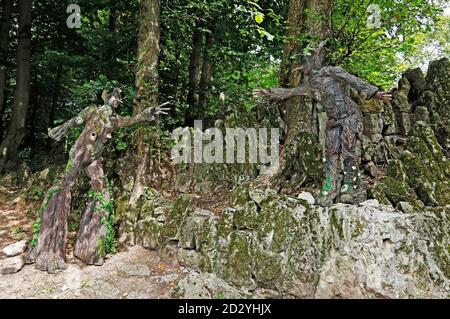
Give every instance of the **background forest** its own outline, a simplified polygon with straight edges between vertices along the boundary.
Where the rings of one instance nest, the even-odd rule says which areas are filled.
[[[160,46],[153,54],[157,56],[156,86],[147,90],[157,90],[160,101],[171,101],[172,113],[157,124],[158,130],[165,131],[179,126],[192,125],[193,118],[211,122],[242,112],[253,112],[257,103],[251,96],[252,89],[259,87],[287,86],[293,81],[289,73],[300,60],[302,54],[313,48],[319,39],[325,36],[334,40],[333,64],[342,65],[350,71],[385,89],[392,88],[402,72],[410,67],[424,66],[435,57],[449,55],[449,16],[442,13],[446,1],[405,0],[393,1],[340,0],[332,1],[277,0],[273,1],[200,0],[146,1],[76,1],[81,9],[81,28],[69,28],[67,22],[69,15],[65,9],[74,1],[48,1],[42,0],[24,1],[2,0],[0,32],[0,138],[10,149],[7,156],[2,153],[1,170],[12,168],[20,161],[27,161],[36,169],[44,167],[49,160],[60,159],[67,152],[80,130],[71,133],[65,143],[56,144],[47,137],[47,128],[57,126],[91,104],[98,103],[102,89],[118,86],[124,90],[124,101],[119,113],[131,115],[136,94],[136,73],[141,66],[138,61],[139,25],[159,20]],[[129,131],[115,137],[113,144],[115,157],[119,157],[133,144]],[[373,3],[381,8],[380,27],[373,27],[370,20]],[[140,6],[157,6],[161,16],[140,14]],[[328,26],[323,32],[311,32],[309,25],[326,22]]]

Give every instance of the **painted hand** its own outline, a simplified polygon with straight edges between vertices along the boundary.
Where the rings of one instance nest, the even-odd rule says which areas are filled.
[[[149,120],[153,120],[155,117],[155,115],[161,115],[159,114],[165,115],[169,114],[165,111],[169,111],[171,109],[162,107],[165,106],[169,104],[171,102],[166,102],[157,107],[152,107],[148,108],[144,111],[145,115],[148,119]]]
[[[253,90],[253,96],[256,97],[270,97],[271,93],[270,90],[264,89],[257,89]]]
[[[374,98],[380,100],[386,101],[387,102],[392,100],[392,94],[386,92],[380,91],[379,91],[375,94]]]

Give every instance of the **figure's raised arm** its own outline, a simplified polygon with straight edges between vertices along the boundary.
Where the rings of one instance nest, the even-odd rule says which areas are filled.
[[[162,108],[169,104],[169,101],[157,107],[151,107],[146,109],[142,112],[132,117],[126,116],[127,117],[119,116],[116,117],[115,129],[127,127],[131,126],[135,124],[139,124],[152,121],[154,120],[156,115],[161,114],[169,114],[165,111],[170,111],[170,108]]]
[[[54,128],[48,128],[48,136],[53,139],[57,141],[60,141],[67,133],[69,129],[85,123],[90,114],[95,111],[96,107],[95,106],[91,106],[86,108],[82,111],[76,116],[70,119],[70,120],[59,126]]]
[[[256,97],[266,97],[273,101],[279,101],[294,97],[305,96],[314,97],[313,92],[309,85],[303,84],[297,87],[289,89],[285,88],[260,89],[255,89],[252,94]]]
[[[356,90],[361,93],[365,95],[366,99],[370,99],[374,97],[378,91],[379,93],[379,88],[371,84],[366,81],[351,74],[344,69],[340,67],[334,66],[329,66],[322,69],[322,71],[326,75],[334,78],[340,82],[349,85]]]

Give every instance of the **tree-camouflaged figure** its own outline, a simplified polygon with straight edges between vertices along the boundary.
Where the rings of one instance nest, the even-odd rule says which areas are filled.
[[[85,128],[69,153],[69,160],[63,177],[57,186],[52,187],[46,194],[41,210],[39,235],[35,239],[26,257],[27,263],[34,263],[37,269],[51,273],[57,270],[66,268],[65,263],[68,223],[68,216],[71,205],[71,190],[75,183],[76,179],[82,170],[89,176],[91,189],[94,195],[87,204],[79,229],[73,255],[87,264],[101,265],[104,261],[105,249],[105,240],[107,233],[107,223],[109,219],[110,209],[106,203],[110,203],[110,197],[103,169],[103,160],[101,156],[106,144],[111,138],[115,130],[133,125],[152,121],[157,114],[166,114],[167,108],[160,108],[168,103],[166,103],[158,107],[152,107],[133,117],[125,117],[117,115],[115,111],[121,101],[120,89],[115,88],[110,95],[103,93],[104,105],[99,107],[93,106],[86,108],[77,116],[60,126],[49,130],[49,136],[58,141],[66,135],[67,131],[71,128],[85,123]]]
[[[357,103],[344,93],[344,86],[348,85],[355,89],[367,99],[373,98],[387,101],[391,99],[392,95],[381,91],[375,86],[349,73],[342,68],[334,66],[323,66],[325,51],[325,42],[321,42],[312,55],[305,58],[300,69],[303,71],[304,81],[300,86],[290,89],[281,88],[271,89],[259,89],[254,91],[255,95],[267,97],[274,101],[278,101],[297,96],[308,96],[320,102],[325,109],[328,119],[326,126],[326,146],[325,181],[318,201],[318,205],[327,206],[333,204],[338,194],[339,178],[341,171],[341,158],[343,162],[344,182],[340,191],[341,197],[341,202],[352,203],[358,172],[355,154],[357,142],[361,135],[363,128],[362,113]]]

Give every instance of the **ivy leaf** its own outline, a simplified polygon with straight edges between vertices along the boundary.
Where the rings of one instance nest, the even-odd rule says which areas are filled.
[[[259,24],[261,24],[264,20],[264,15],[262,13],[258,12],[259,13],[256,13],[255,17],[255,21]]]

